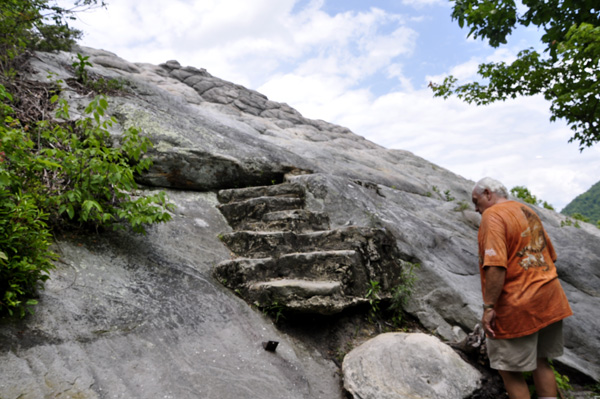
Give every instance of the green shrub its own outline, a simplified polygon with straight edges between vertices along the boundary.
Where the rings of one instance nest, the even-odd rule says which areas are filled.
[[[136,195],[137,186],[134,176],[151,167],[151,159],[141,157],[151,147],[151,143],[146,137],[141,137],[137,129],[129,128],[123,134],[120,147],[114,148],[110,146],[110,136],[108,129],[116,120],[105,116],[108,103],[104,97],[99,96],[94,99],[84,111],[88,116],[77,121],[74,125],[58,126],[51,130],[47,129],[42,131],[41,136],[45,148],[40,152],[44,158],[46,171],[52,173],[52,181],[63,183],[59,192],[55,186],[46,185],[44,195],[41,201],[43,208],[48,210],[53,220],[57,220],[66,216],[71,220],[97,227],[123,228],[121,222],[126,221],[137,232],[144,233],[144,225],[171,220],[167,211],[166,199],[163,193],[142,197]],[[68,104],[60,99],[57,116],[68,119]]]
[[[99,5],[97,0],[74,0],[74,6],[67,8],[63,8],[48,0],[1,0],[0,5],[0,73],[6,76],[14,76],[17,59],[26,53],[27,49],[46,51],[69,50],[81,36],[82,32],[69,26],[68,21],[74,18],[74,13],[98,6],[106,6],[102,0]]]
[[[510,193],[514,196],[521,199],[525,202],[534,205],[542,205],[544,209],[554,210],[553,206],[547,202],[539,199],[529,191],[526,187],[522,186],[516,186],[510,189]]]
[[[392,295],[388,310],[392,312],[392,321],[395,326],[400,326],[402,323],[404,313],[404,309],[408,302],[412,294],[417,278],[415,270],[419,268],[421,264],[408,262],[403,262],[401,276],[401,283],[394,288],[392,292]]]
[[[0,248],[3,248],[0,252],[0,313],[17,314],[22,317],[31,306],[36,304],[35,293],[39,283],[45,281],[48,277],[48,271],[53,268],[52,260],[56,259],[56,255],[49,250],[51,234],[46,222],[46,215],[37,206],[34,199],[29,195],[20,192],[12,193],[6,188],[0,188]]]
[[[572,213],[574,214],[570,215],[573,219],[584,222],[589,222],[590,220],[589,218],[579,213]]]
[[[510,193],[514,196],[521,199],[525,202],[531,204],[536,205],[540,203],[540,199],[539,201],[536,196],[531,193],[526,187],[522,186],[516,186],[512,188],[511,187]]]
[[[112,146],[108,129],[116,120],[106,115],[107,101],[104,97],[96,97],[86,108],[84,117],[73,123],[42,121],[24,126],[12,116],[11,95],[0,84],[0,201],[0,313],[24,315],[29,307],[35,303],[35,288],[47,278],[55,255],[48,250],[52,229],[73,224],[84,227],[122,229],[129,225],[134,232],[145,233],[145,226],[170,220],[172,205],[168,204],[164,192],[146,196],[140,195],[134,176],[151,167],[151,160],[143,156],[152,144],[134,128],[127,129],[122,136],[120,146]],[[54,96],[53,101],[59,105],[57,116],[66,120],[70,117],[68,103]]]

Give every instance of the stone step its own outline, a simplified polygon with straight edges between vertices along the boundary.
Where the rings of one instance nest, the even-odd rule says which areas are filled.
[[[308,298],[290,298],[282,305],[289,311],[304,313],[326,315],[333,315],[355,306],[368,304],[368,299],[360,297],[346,297],[315,296]]]
[[[258,197],[275,197],[279,196],[304,198],[305,194],[304,187],[297,184],[286,183],[277,185],[265,186],[249,187],[237,189],[220,190],[217,197],[220,203],[224,204],[226,203],[239,202]]]
[[[358,297],[345,297],[342,284],[338,281],[320,281],[296,279],[279,279],[251,284],[247,292],[247,300],[264,308],[270,308],[277,306],[287,310],[315,314],[329,315],[341,312],[347,308],[369,302],[365,299]]]
[[[284,299],[293,298],[309,298],[315,296],[331,296],[335,294],[340,294],[342,290],[342,284],[338,281],[322,281],[295,279],[279,279],[275,280],[254,283],[249,286],[249,291],[255,295],[262,296],[265,294],[272,298],[280,298]]]
[[[355,272],[362,269],[362,262],[360,254],[352,250],[340,250],[336,251],[323,251],[285,254],[277,258],[261,258],[257,259],[247,258],[239,258],[222,262],[217,265],[214,270],[215,277],[231,289],[245,291],[254,283],[279,279],[297,279],[327,281],[338,281],[345,285],[352,283]]]
[[[273,197],[265,196],[244,200],[244,201],[221,204],[217,206],[229,223],[232,228],[237,229],[244,223],[261,222],[266,214],[281,211],[300,209],[304,207],[304,199],[296,197]]]
[[[384,230],[366,227],[350,226],[343,228],[305,233],[300,233],[292,231],[237,231],[222,235],[222,241],[235,255],[250,258],[256,258],[275,257],[286,253],[314,251],[317,247],[320,250],[359,250],[364,253],[370,251],[369,257],[372,261],[379,251],[379,256],[386,256],[384,247],[388,240]]]
[[[291,231],[300,233],[324,230],[329,230],[329,217],[324,213],[314,212],[303,209],[294,209],[288,210],[265,213],[260,221],[252,220],[242,220],[237,225],[236,230],[258,231],[269,232],[286,232]]]

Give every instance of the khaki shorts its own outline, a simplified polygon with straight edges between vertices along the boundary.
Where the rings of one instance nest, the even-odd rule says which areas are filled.
[[[510,339],[494,339],[487,337],[487,350],[490,361],[490,367],[497,370],[523,372],[536,370],[537,366],[537,358],[555,358],[563,355],[563,345],[562,320],[545,327],[530,335],[522,337]]]

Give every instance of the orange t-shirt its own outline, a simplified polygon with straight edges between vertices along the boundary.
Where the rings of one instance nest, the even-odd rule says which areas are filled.
[[[555,265],[556,254],[552,244],[537,214],[530,208],[516,201],[507,201],[492,206],[483,213],[478,235],[479,257],[482,291],[485,290],[484,266],[497,266],[506,268],[506,277],[502,291],[494,308],[496,312],[496,338],[502,339],[515,338],[531,334],[546,326],[570,316],[572,312],[564,292],[559,282]]]

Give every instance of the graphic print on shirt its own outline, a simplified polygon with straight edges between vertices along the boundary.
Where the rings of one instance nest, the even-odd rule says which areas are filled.
[[[520,266],[527,270],[532,267],[543,267],[543,271],[549,270],[549,266],[543,255],[543,251],[547,246],[547,245],[542,224],[538,216],[527,208],[521,207],[523,213],[527,219],[529,227],[520,235],[523,237],[530,237],[529,244],[517,252],[517,256],[521,257]]]

